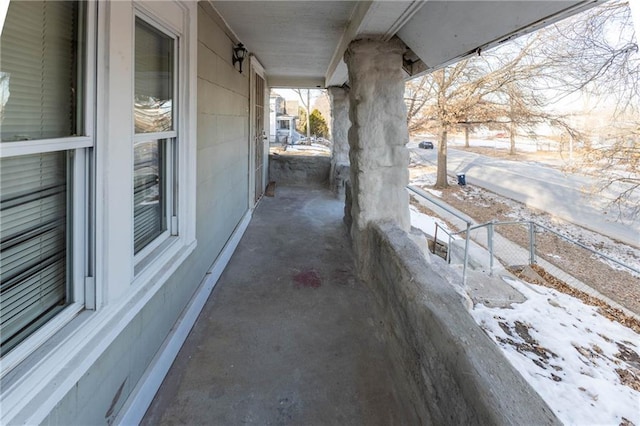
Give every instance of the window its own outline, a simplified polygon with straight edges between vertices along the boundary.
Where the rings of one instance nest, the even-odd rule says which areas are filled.
[[[279,121],[280,125],[279,129],[290,129],[290,122],[287,120],[281,120]]]
[[[143,257],[149,253],[170,235],[177,233],[175,221],[175,175],[177,132],[174,125],[176,115],[174,105],[176,81],[175,63],[176,39],[161,31],[138,17],[135,26],[135,80],[134,119],[135,133],[133,146],[134,154],[134,180],[133,184],[134,200],[134,252],[136,256]]]
[[[78,82],[77,78],[78,20],[79,6],[74,2],[57,2],[32,1],[28,2],[11,2],[2,32],[1,72],[2,84],[2,122],[1,133],[3,142],[66,137],[77,134],[80,111],[76,109]]]
[[[74,263],[73,241],[82,235],[84,217],[73,217],[82,198],[83,182],[75,179],[84,168],[84,152],[92,146],[92,139],[86,135],[84,84],[84,7],[80,2],[66,1],[10,2],[0,41],[0,129],[2,148],[0,155],[0,311],[0,354],[4,355],[66,307],[83,303],[82,295],[74,278],[74,271],[84,266]]]

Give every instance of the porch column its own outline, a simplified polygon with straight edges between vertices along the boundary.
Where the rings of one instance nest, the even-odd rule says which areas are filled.
[[[345,193],[345,183],[349,176],[349,150],[348,133],[350,124],[349,117],[349,102],[348,91],[345,87],[333,86],[328,88],[331,104],[332,151],[330,177],[330,184],[331,188],[338,198],[344,199]]]
[[[406,48],[401,40],[393,39],[387,42],[372,40],[356,40],[349,45],[344,58],[348,68],[350,87],[349,97],[351,126],[348,133],[351,183],[351,233],[355,249],[358,253],[360,244],[366,244],[361,233],[371,221],[393,221],[406,231],[410,230],[408,194],[405,188],[409,179],[409,154],[405,145],[408,141],[408,132],[404,99],[404,77],[402,67],[402,56]]]

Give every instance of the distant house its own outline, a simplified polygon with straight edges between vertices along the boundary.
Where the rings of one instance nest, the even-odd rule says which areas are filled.
[[[296,100],[285,100],[284,107],[284,114],[288,114],[289,115],[298,117],[299,116],[299,112],[300,106],[298,101]]]
[[[287,143],[292,144],[297,143],[301,136],[296,130],[296,124],[299,117],[297,116],[298,105],[298,101],[287,101],[281,96],[273,93],[270,98],[270,143],[283,144]]]

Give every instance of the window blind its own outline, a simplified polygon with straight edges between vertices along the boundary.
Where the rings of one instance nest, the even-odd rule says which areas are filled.
[[[68,253],[69,155],[67,151],[18,156],[0,159],[0,356],[5,354],[64,307],[70,299],[68,265],[70,257]],[[78,51],[81,43],[79,33],[80,5],[74,1],[11,1],[0,39],[0,132],[2,143],[20,143],[14,141],[66,137],[78,133],[80,112],[76,106],[80,97],[77,91],[81,75]]]
[[[0,321],[1,353],[5,353],[66,303],[67,293],[66,213],[67,207],[67,152],[62,152],[47,153],[0,159],[0,180],[2,192],[0,198]]]
[[[78,8],[77,2],[67,1],[12,1],[9,6],[0,42],[0,71],[3,82],[0,86],[2,105],[0,131],[2,141],[14,141],[64,137],[76,134],[77,120],[75,113],[75,99],[77,99],[77,56],[78,40],[77,36]]]
[[[163,182],[165,182],[163,162],[164,158],[163,148],[165,140],[155,141],[139,142],[134,144],[134,254],[138,252],[167,229],[165,217],[165,202]]]

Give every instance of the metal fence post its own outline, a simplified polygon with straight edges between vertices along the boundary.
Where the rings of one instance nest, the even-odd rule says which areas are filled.
[[[529,221],[529,253],[530,251],[529,264],[533,266],[536,262],[536,255],[535,251],[536,247],[535,240],[535,224],[532,220],[530,223]]]
[[[470,234],[470,226],[471,226],[469,222],[467,222],[466,234],[465,245],[464,259],[463,268],[463,285],[466,286],[466,274],[468,259],[469,244]]]
[[[512,224],[528,225],[529,229],[529,263],[532,265],[537,263],[536,231],[539,227],[547,235],[556,237],[585,250],[602,259],[614,264],[635,275],[640,275],[640,268],[634,267],[626,264],[621,261],[596,250],[584,244],[558,232],[542,224],[537,223],[533,221],[515,221],[511,222],[493,222],[492,226]],[[451,209],[447,206],[440,203],[418,188],[407,186],[408,189],[439,208],[452,214],[467,223],[463,271],[463,284],[466,285],[467,277],[467,270],[469,258],[470,229],[478,229],[484,226],[489,226],[488,224],[471,226],[469,218]],[[448,236],[449,243],[447,253],[447,261],[450,263],[452,256],[451,248],[454,235],[461,235],[463,231],[451,233],[443,228],[441,232],[445,232]],[[493,234],[489,237],[490,245],[491,262],[493,261]],[[492,263],[490,268],[493,269],[493,263]],[[436,224],[436,234],[438,231]],[[437,243],[437,234],[435,240]],[[492,229],[492,233],[496,230]]]
[[[435,254],[437,250],[437,238],[438,230],[439,226],[437,222],[435,224],[434,240],[433,249],[432,253]]]
[[[494,222],[490,222],[487,226],[487,236],[488,240],[487,241],[490,259],[490,271],[489,275],[491,276],[493,275],[494,257],[493,237],[494,231]]]

